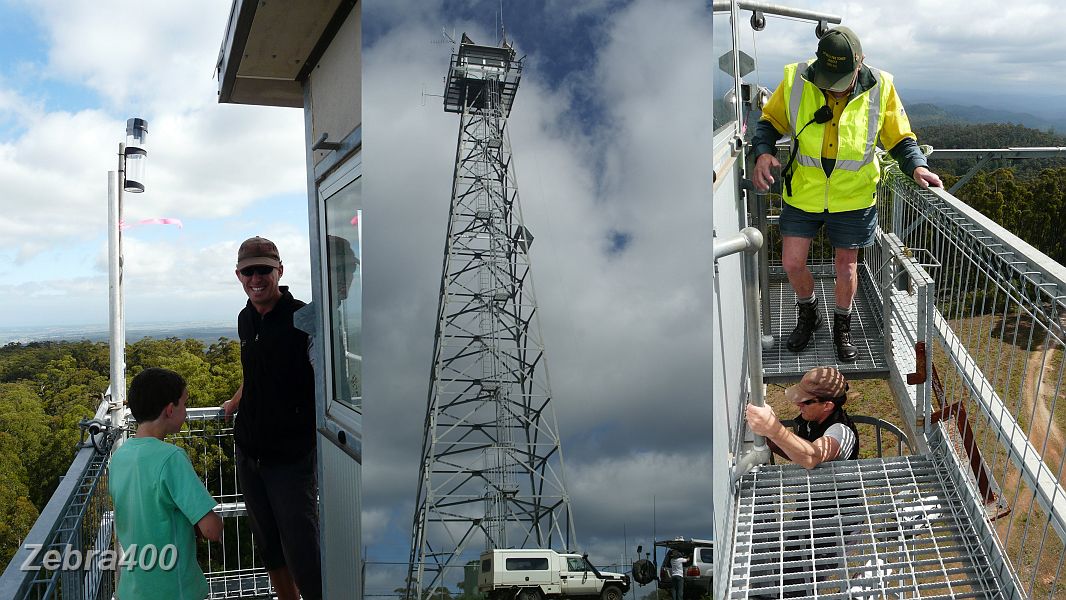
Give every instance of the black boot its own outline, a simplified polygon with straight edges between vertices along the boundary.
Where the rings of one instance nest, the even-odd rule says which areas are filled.
[[[858,354],[858,350],[851,342],[850,330],[851,326],[851,314],[843,315],[835,312],[834,319],[834,329],[833,327],[834,341],[838,360],[849,363],[856,361]]]
[[[798,352],[804,349],[808,344],[812,336],[814,331],[820,327],[822,323],[822,319],[819,313],[815,302],[808,303],[797,303],[798,314],[797,315],[797,322],[787,341],[787,348],[793,352]]]

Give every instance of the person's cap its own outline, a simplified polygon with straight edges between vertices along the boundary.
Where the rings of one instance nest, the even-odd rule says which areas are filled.
[[[805,374],[799,383],[789,387],[785,391],[785,397],[789,402],[796,403],[812,398],[827,399],[845,397],[847,390],[847,383],[844,377],[836,368],[826,366],[812,369]]]
[[[276,268],[280,267],[281,263],[280,257],[276,246],[273,242],[263,237],[255,236],[244,241],[241,245],[238,254],[236,267],[238,270],[250,266],[262,265],[269,266]]]
[[[820,89],[837,92],[844,92],[851,86],[857,66],[861,63],[863,55],[858,37],[851,29],[842,26],[831,29],[820,38],[816,55],[816,59],[813,64],[813,78],[811,82]]]

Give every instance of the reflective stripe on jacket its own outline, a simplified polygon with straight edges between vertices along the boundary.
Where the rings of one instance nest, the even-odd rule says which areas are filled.
[[[839,134],[837,155],[831,176],[827,177],[822,165],[822,149],[825,125],[811,121],[797,141],[798,153],[792,170],[791,195],[786,191],[785,199],[790,205],[807,212],[840,212],[866,208],[875,204],[875,193],[880,174],[878,161],[874,150],[883,124],[888,94],[882,91],[892,87],[892,76],[886,72],[870,68],[877,83],[849,100],[840,117],[838,129]],[[802,77],[808,63],[794,63],[785,67],[783,84],[792,136],[813,118],[816,111],[826,103],[825,95],[821,90]]]

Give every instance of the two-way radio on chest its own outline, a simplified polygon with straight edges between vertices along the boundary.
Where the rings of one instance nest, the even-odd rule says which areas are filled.
[[[791,168],[799,151],[798,138],[809,125],[813,123],[823,124],[830,121],[833,116],[833,111],[828,105],[824,105],[816,110],[813,117],[809,121],[803,125],[793,138],[790,147],[790,156],[782,172],[787,193],[790,197],[792,194],[791,183],[792,177]]]

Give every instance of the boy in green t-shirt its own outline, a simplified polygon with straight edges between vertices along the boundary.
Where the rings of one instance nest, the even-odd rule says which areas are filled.
[[[188,394],[185,382],[179,374],[165,369],[149,368],[137,375],[131,383],[127,403],[138,425],[135,437],[124,442],[114,453],[110,461],[109,490],[114,506],[116,531],[123,554],[117,596],[119,600],[203,600],[209,593],[208,584],[197,562],[194,528],[205,538],[216,541],[221,538],[222,518],[213,512],[216,502],[202,484],[183,450],[162,440],[166,435],[180,430],[185,420]]]

